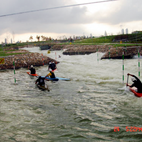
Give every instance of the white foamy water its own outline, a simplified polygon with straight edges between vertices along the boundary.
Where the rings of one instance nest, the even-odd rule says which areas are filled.
[[[46,82],[50,89],[50,92],[39,90],[35,85],[36,78],[31,78],[26,73],[27,69],[22,68],[16,71],[16,80],[17,84],[14,84],[13,70],[8,70],[4,72],[0,72],[0,78],[1,82],[0,89],[0,102],[1,106],[0,111],[0,140],[10,142],[20,141],[24,142],[39,141],[44,142],[53,141],[64,142],[71,141],[76,142],[113,141],[140,140],[140,136],[142,132],[126,132],[126,126],[131,127],[129,126],[141,127],[141,120],[142,122],[141,113],[142,107],[141,98],[136,98],[126,87],[122,82],[122,60],[99,60],[103,54],[104,53],[95,53],[88,55],[75,55],[71,56],[62,54],[62,51],[53,51],[49,54],[47,54],[47,50],[41,51],[36,47],[32,48],[24,48],[32,52],[38,52],[50,57],[56,59],[60,62],[57,66],[56,76],[59,77],[71,78],[71,81],[59,81],[55,83],[50,82]],[[124,72],[125,78],[124,83],[127,83],[127,73],[138,75],[138,59],[130,59],[124,61]],[[36,67],[36,71],[42,75],[46,75],[48,66],[47,65],[40,67]],[[120,132],[114,132],[114,127],[116,126],[120,128]],[[57,57],[61,54],[61,58]],[[130,78],[128,83],[131,83]]]

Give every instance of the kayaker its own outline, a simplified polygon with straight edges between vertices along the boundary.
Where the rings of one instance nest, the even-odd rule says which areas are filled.
[[[56,69],[56,65],[53,61],[51,62],[52,61],[49,62],[48,71],[50,69],[55,70]]]
[[[55,62],[52,62],[52,70],[55,70],[56,68],[56,66]]]
[[[56,78],[54,72],[53,73],[52,69],[49,69],[50,72],[45,76],[45,78],[48,77],[52,78]]]
[[[29,69],[31,72],[31,74],[36,74],[36,71],[34,67],[33,66],[32,64],[31,67]]]
[[[38,88],[42,90],[46,90],[50,91],[47,85],[45,88],[45,80],[44,82],[45,78],[46,77],[43,77],[39,76],[37,80],[36,79],[35,84],[37,84]]]
[[[35,84],[42,86],[45,86],[45,80],[44,82],[45,78],[46,77],[42,77],[40,75],[37,80],[36,79]]]
[[[135,90],[139,93],[142,93],[142,82],[134,75],[128,73],[127,75],[133,76],[132,77],[132,79],[131,79],[133,83],[134,84],[130,85],[126,83],[127,86],[132,87],[136,87],[137,89]]]

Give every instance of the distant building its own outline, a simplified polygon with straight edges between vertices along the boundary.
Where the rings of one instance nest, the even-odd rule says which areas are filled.
[[[126,34],[128,34],[128,27],[126,30]]]
[[[81,39],[81,37],[80,36],[76,36],[76,39]]]
[[[90,38],[92,38],[92,34],[90,34]]]
[[[73,37],[74,41],[76,37],[75,36],[74,34]]]
[[[7,44],[7,39],[5,39],[5,44]]]
[[[124,29],[122,29],[122,34],[124,34]]]
[[[107,32],[105,30],[105,36],[107,36]]]

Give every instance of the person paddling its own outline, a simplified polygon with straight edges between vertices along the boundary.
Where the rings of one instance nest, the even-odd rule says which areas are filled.
[[[42,86],[45,86],[45,80],[44,82],[45,78],[45,77],[38,76],[38,78],[35,82],[35,84]]]
[[[137,89],[135,90],[139,93],[142,93],[142,82],[134,75],[128,73],[127,75],[133,76],[132,77],[132,79],[131,79],[133,83],[134,84],[130,85],[127,83],[126,84],[127,86],[132,87],[136,87]]]
[[[35,84],[37,84],[40,89],[41,87],[41,89],[50,91],[47,86],[46,88],[45,85],[45,80],[44,82],[45,78],[45,77],[38,76],[38,78],[35,82]]]
[[[52,69],[49,69],[50,72],[45,76],[45,78],[48,77],[52,78],[56,78],[54,72],[53,73]]]
[[[36,71],[34,67],[33,66],[32,64],[31,67],[29,69],[31,72],[31,74],[36,74]]]
[[[48,70],[51,69],[52,69],[52,71],[56,69],[56,64],[52,61],[53,62],[50,61],[49,63]]]

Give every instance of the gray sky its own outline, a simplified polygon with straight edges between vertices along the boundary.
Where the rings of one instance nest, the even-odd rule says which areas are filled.
[[[106,2],[87,5],[64,8],[49,10],[35,12],[17,15],[12,16],[0,17],[0,43],[6,38],[10,41],[10,39],[16,41],[18,40],[25,41],[29,40],[30,35],[34,37],[37,35],[43,35],[49,37],[57,38],[65,36],[69,37],[74,35],[77,36],[81,36],[83,35],[90,36],[91,33],[94,36],[99,36],[104,35],[105,31],[109,34],[116,34],[121,33],[121,29],[125,29],[128,28],[129,33],[135,30],[142,30],[142,20],[141,16],[142,10],[142,0],[118,0],[114,1]],[[102,0],[72,0],[68,1],[62,0],[32,0],[5,0],[0,6],[0,15],[4,15],[14,13],[43,9],[69,5],[75,4],[104,1]],[[103,0],[106,1],[108,0]]]

